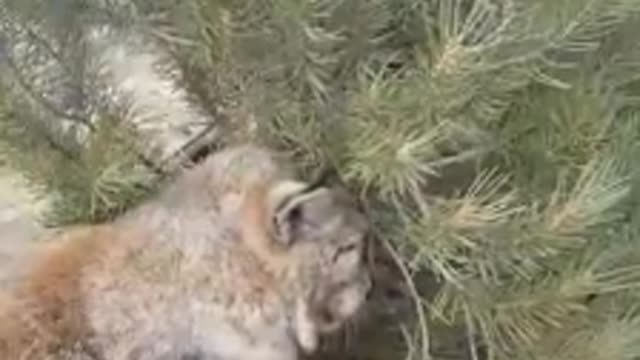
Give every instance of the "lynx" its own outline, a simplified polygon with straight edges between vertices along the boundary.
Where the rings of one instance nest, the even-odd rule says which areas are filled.
[[[77,227],[63,231],[38,255],[26,274],[2,299],[0,306],[0,359],[203,360],[293,360],[317,350],[320,338],[342,327],[362,308],[372,287],[371,275],[366,263],[368,223],[349,196],[339,189],[310,185],[298,180],[275,152],[259,146],[245,145],[222,150],[182,173],[163,190],[140,206],[107,224]]]

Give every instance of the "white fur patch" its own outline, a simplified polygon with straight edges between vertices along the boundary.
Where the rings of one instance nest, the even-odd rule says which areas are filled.
[[[319,341],[319,335],[315,325],[311,319],[310,319],[308,306],[305,301],[299,299],[296,305],[294,324],[295,332],[299,346],[307,353],[312,353],[317,349]]]

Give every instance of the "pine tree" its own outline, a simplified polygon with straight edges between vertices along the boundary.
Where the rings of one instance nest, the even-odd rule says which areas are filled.
[[[1,47],[3,80],[0,131],[2,157],[29,177],[36,192],[55,197],[45,218],[53,225],[104,221],[135,204],[182,166],[197,158],[200,149],[251,140],[286,151],[306,178],[325,168],[360,198],[374,224],[375,236],[390,254],[405,283],[400,294],[413,305],[387,318],[388,304],[377,304],[380,318],[359,328],[355,344],[339,349],[342,355],[353,351],[357,359],[634,359],[640,357],[640,313],[637,308],[640,282],[640,178],[634,162],[640,154],[640,45],[634,32],[640,24],[638,0],[563,0],[545,1],[505,0],[272,0],[256,1],[186,0],[181,2],[132,0],[87,0],[25,1],[3,0],[0,4]],[[112,91],[131,86],[126,79],[146,79],[175,89],[175,93],[136,83],[125,102]],[[177,139],[146,128],[174,122],[176,128],[195,128]],[[105,49],[121,49],[126,56],[117,61]],[[123,64],[133,64],[134,71],[122,70]],[[149,139],[159,140],[149,152]],[[171,160],[176,152],[188,155]]]

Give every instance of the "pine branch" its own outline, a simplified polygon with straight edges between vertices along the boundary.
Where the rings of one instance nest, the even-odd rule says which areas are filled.
[[[158,181],[158,177],[150,170],[138,161],[136,153],[131,151],[132,141],[128,135],[115,128],[106,127],[109,121],[101,122],[101,127],[90,133],[85,144],[77,144],[70,146],[69,140],[53,139],[51,130],[42,127],[40,118],[30,116],[27,111],[18,111],[12,110],[15,103],[5,105],[0,122],[0,151],[3,157],[12,167],[24,174],[36,196],[47,200],[47,208],[42,215],[43,222],[51,227],[77,223],[100,222],[110,218],[125,210],[148,194]],[[128,143],[122,140],[129,139]]]
[[[27,80],[22,76],[21,71],[16,65],[13,60],[6,56],[5,60],[14,77],[18,83],[26,93],[43,107],[55,116],[78,123],[93,130],[93,126],[86,118],[72,114],[67,113],[59,108],[43,96],[40,92],[33,88]]]

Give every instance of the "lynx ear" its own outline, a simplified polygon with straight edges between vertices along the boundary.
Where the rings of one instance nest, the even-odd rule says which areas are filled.
[[[274,199],[278,199],[277,205],[272,213],[273,228],[275,233],[275,239],[285,245],[289,245],[298,240],[311,238],[320,232],[326,227],[332,225],[332,221],[336,220],[338,214],[332,194],[327,188],[310,188],[298,182],[297,185],[289,184],[283,184],[280,189],[275,189],[274,195]]]
[[[282,181],[275,184],[269,191],[267,200],[270,211],[274,214],[290,201],[294,197],[305,192],[308,186],[306,183],[290,180],[288,181]]]
[[[275,240],[283,245],[289,245],[292,241],[292,235],[288,226],[283,226],[282,223],[286,217],[285,212],[289,210],[290,205],[294,199],[304,193],[307,188],[307,184],[295,181],[284,181],[275,185],[268,193],[267,198],[268,216]]]

